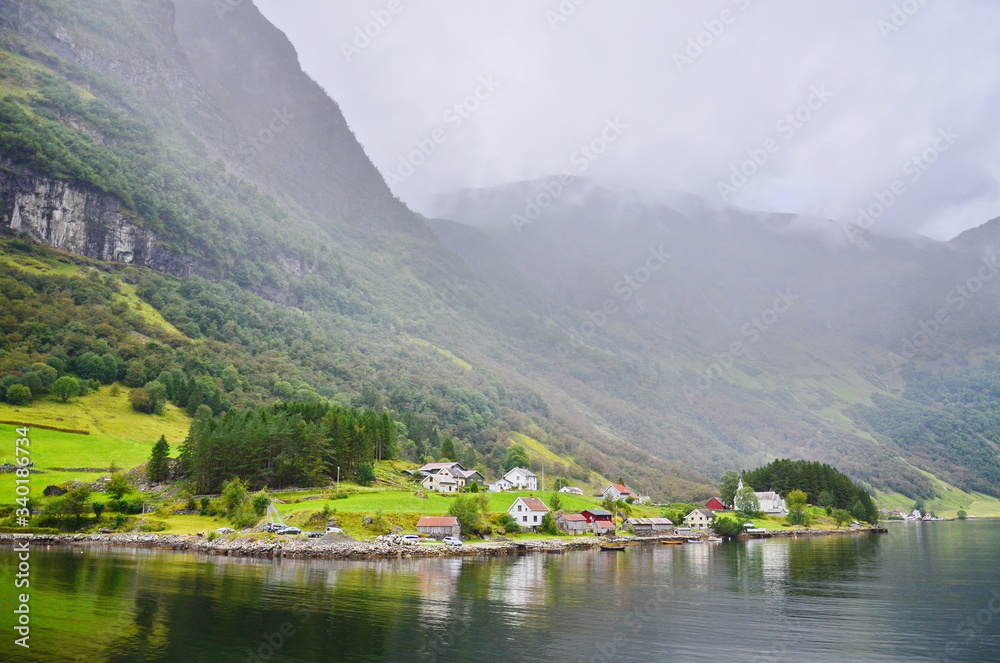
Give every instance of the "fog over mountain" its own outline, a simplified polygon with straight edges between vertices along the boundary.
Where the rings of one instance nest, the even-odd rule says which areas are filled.
[[[676,191],[694,193],[715,204],[855,222],[859,207],[879,206],[878,192],[888,210],[872,224],[872,233],[922,234],[945,240],[1000,214],[995,154],[1000,142],[993,119],[998,93],[1000,6],[979,0],[943,3],[849,0],[844,2],[725,0],[703,3],[555,0],[527,3],[472,1],[391,2],[380,0],[347,3],[259,1],[260,9],[294,42],[304,69],[337,98],[365,149],[397,195],[420,212],[431,213],[435,194],[467,187],[486,187],[550,177],[564,170],[619,190],[634,190],[659,201]],[[628,128],[595,159],[573,160],[582,147],[598,139],[608,119]],[[940,131],[952,133],[953,142],[935,141]],[[752,173],[743,183],[733,167]],[[723,201],[719,183],[730,184]]]

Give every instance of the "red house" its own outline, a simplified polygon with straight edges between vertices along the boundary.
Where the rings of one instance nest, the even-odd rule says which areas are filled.
[[[705,506],[706,509],[713,511],[723,511],[727,509],[718,497],[714,497],[709,500]]]
[[[613,514],[603,509],[598,508],[594,508],[581,512],[589,525],[597,521],[601,521],[609,523],[613,523]]]

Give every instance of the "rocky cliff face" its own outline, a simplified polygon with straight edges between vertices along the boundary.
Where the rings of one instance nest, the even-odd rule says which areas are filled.
[[[0,229],[7,234],[26,234],[59,250],[101,260],[119,262],[146,267],[181,276],[191,275],[212,276],[210,270],[195,258],[179,254],[159,244],[151,231],[139,227],[124,214],[118,200],[108,195],[87,190],[72,183],[40,175],[27,169],[0,162]]]

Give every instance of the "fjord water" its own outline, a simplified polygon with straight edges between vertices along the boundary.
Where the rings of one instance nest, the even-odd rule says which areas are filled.
[[[162,551],[64,547],[31,549],[31,650],[13,646],[12,604],[15,557],[9,545],[0,548],[2,597],[0,660],[121,662],[370,661],[745,661],[753,663],[791,661],[996,662],[1000,656],[1000,521],[975,521],[889,525],[890,534],[732,542],[717,545],[637,546],[620,553],[594,551],[513,557],[351,561],[283,561],[206,557]]]

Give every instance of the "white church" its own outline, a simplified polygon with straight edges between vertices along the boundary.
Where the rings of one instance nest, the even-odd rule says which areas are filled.
[[[781,517],[787,516],[788,512],[785,500],[777,493],[773,491],[767,491],[763,492],[754,492],[759,504],[759,510],[766,515],[771,515]],[[738,491],[745,488],[741,477],[738,487]]]

